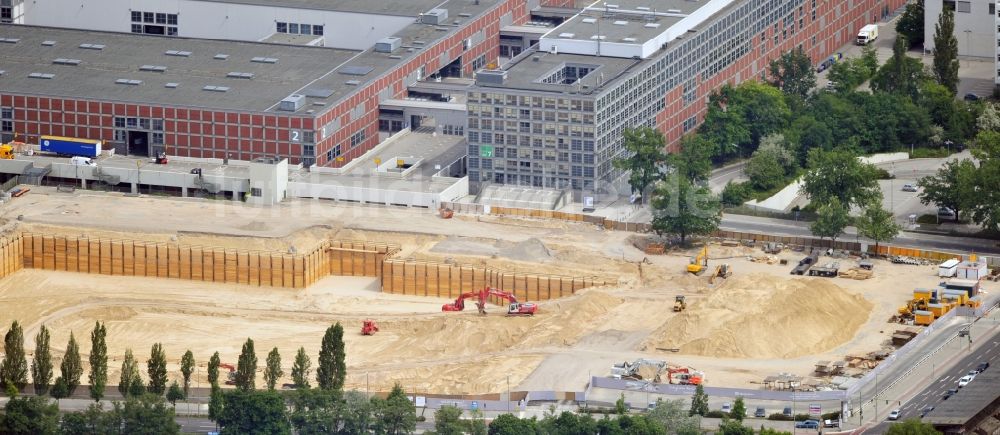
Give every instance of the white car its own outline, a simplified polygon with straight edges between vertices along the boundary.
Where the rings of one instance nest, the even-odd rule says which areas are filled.
[[[974,375],[967,375],[959,379],[958,383],[958,387],[960,388],[965,386],[969,384],[975,377]]]
[[[893,409],[888,416],[888,420],[898,420],[901,412],[900,409]]]

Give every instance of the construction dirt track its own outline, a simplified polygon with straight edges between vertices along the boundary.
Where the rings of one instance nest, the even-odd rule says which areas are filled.
[[[72,330],[86,355],[94,321],[106,321],[111,384],[115,383],[125,349],[130,348],[144,361],[153,342],[163,343],[176,378],[180,356],[190,348],[199,364],[195,385],[206,383],[204,363],[217,350],[224,362],[235,363],[243,341],[253,337],[260,362],[274,346],[282,353],[286,383],[296,349],[303,346],[315,362],[324,330],[335,321],[344,324],[348,369],[347,388],[386,391],[397,381],[410,391],[447,394],[495,393],[510,390],[583,391],[589,374],[604,377],[613,363],[638,358],[660,359],[704,371],[709,385],[753,388],[763,377],[784,371],[807,376],[817,360],[838,360],[880,349],[897,326],[885,322],[914,288],[937,285],[933,267],[893,265],[876,260],[875,278],[863,281],[835,278],[791,278],[789,266],[748,261],[747,255],[763,256],[758,248],[709,246],[710,268],[723,261],[732,265],[734,276],[709,285],[708,274],[696,277],[685,272],[691,251],[650,256],[635,247],[635,234],[608,231],[582,223],[458,216],[447,221],[426,210],[370,207],[304,202],[262,210],[224,202],[137,198],[85,193],[68,196],[42,187],[4,207],[5,233],[25,232],[170,242],[230,248],[303,251],[325,239],[367,240],[400,245],[399,258],[482,264],[509,271],[605,277],[618,285],[587,289],[571,297],[542,302],[535,317],[505,317],[505,307],[490,305],[488,316],[480,316],[470,302],[465,312],[440,312],[447,299],[381,293],[376,277],[328,277],[303,290],[206,283],[176,279],[123,277],[26,269],[0,280],[0,322],[4,331],[13,319],[22,322],[30,356],[34,335],[42,323],[50,329],[57,364]],[[376,319],[381,331],[372,336],[361,336],[360,327],[365,318]],[[687,295],[688,311],[675,314],[672,309],[675,294]],[[777,256],[795,263],[803,254],[787,251]]]

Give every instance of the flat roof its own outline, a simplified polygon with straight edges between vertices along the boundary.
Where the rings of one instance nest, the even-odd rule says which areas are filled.
[[[446,0],[433,5],[450,11],[447,23],[440,25],[413,23],[393,35],[402,39],[400,48],[391,53],[380,53],[371,48],[364,51],[253,42],[182,38],[17,25],[0,25],[0,39],[17,39],[17,43],[0,43],[0,89],[14,93],[228,110],[291,114],[276,109],[281,100],[295,93],[307,95],[306,102],[297,114],[321,114],[362,87],[418,55],[427,47],[461,29],[463,25],[499,4],[502,0]],[[280,0],[286,3],[349,4],[368,2],[360,0]],[[80,60],[78,65],[53,64],[56,59]],[[230,72],[253,74],[252,78],[228,78]],[[142,71],[143,65],[167,67],[162,71]],[[80,48],[81,44],[102,45],[101,50]],[[277,59],[276,63],[253,62],[253,58]],[[31,73],[52,74],[51,78],[31,78]],[[271,3],[264,0],[241,0],[237,3]],[[117,84],[118,79],[141,81],[134,84]],[[169,51],[190,53],[186,56],[165,55]],[[217,90],[204,90],[205,86],[215,86]],[[54,45],[44,45],[44,41],[55,41]],[[388,0],[375,0],[376,5]],[[218,87],[228,88],[219,93]]]
[[[483,88],[496,87],[507,89],[556,92],[565,92],[589,95],[634,66],[640,64],[643,60],[570,54],[555,54],[530,48],[509,64],[505,65],[503,69],[507,71],[507,77],[503,84],[487,84],[477,80],[476,85]],[[566,66],[591,66],[596,68],[580,80],[578,84],[545,83],[542,80]]]
[[[403,1],[387,0],[194,0],[210,3],[227,3],[300,9],[308,9],[328,11],[354,12],[358,13],[403,16],[416,16],[437,7],[441,4],[441,0],[407,0]]]
[[[601,1],[590,5],[557,27],[548,37],[552,38],[596,41],[593,37],[597,35],[605,36],[602,42],[633,43],[641,43],[664,32],[668,27],[678,22],[703,4],[689,0],[623,1]],[[616,8],[604,7],[605,4],[619,6]]]
[[[963,425],[1000,398],[1000,391],[997,387],[1000,383],[1000,371],[995,368],[991,368],[976,376],[974,380],[961,389],[954,395],[946,401],[941,401],[923,420],[928,423],[944,425]]]

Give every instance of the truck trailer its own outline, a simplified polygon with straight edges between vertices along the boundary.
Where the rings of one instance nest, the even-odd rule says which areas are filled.
[[[878,38],[878,26],[874,24],[869,24],[862,27],[857,36],[857,45],[866,45],[870,43]]]
[[[80,156],[84,157],[95,158],[100,155],[102,142],[98,140],[72,138],[55,136],[41,136],[40,141],[40,151],[65,156]]]

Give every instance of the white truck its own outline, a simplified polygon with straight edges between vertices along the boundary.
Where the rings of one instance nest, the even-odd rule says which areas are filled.
[[[862,27],[857,36],[857,45],[866,45],[870,43],[878,38],[878,26],[874,24],[869,24]]]

